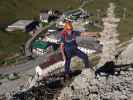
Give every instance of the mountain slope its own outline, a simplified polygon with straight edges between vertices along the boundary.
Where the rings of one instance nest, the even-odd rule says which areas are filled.
[[[79,1],[77,0],[53,0],[55,1],[51,0],[20,0],[22,1],[18,0],[1,0],[0,3],[0,25],[3,26],[3,24],[8,24],[10,22],[19,18],[33,18],[38,16],[40,10],[43,9],[49,9],[53,8],[54,9],[65,10],[70,8],[74,8],[78,6],[79,5]]]

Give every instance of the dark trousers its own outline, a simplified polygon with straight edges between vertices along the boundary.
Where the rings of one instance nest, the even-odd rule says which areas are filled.
[[[90,65],[87,54],[86,54],[79,49],[77,48],[65,48],[65,52],[66,58],[64,69],[65,67],[65,74],[67,74],[71,73],[70,67],[71,59],[73,56],[77,56],[82,59],[84,63],[86,68],[89,68],[90,66]]]

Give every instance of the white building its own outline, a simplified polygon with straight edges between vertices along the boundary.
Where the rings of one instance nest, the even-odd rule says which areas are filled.
[[[40,15],[40,21],[43,22],[48,23],[49,14],[45,12],[41,12]]]
[[[27,26],[33,22],[33,20],[19,20],[14,23],[8,26],[6,29],[8,31],[22,30],[25,31],[26,27]]]
[[[61,53],[58,51],[54,52],[52,52],[46,55],[46,59],[44,59],[44,63],[36,67],[35,70],[38,75],[43,77],[44,76],[48,76],[49,74],[50,73],[54,71],[55,70],[59,69],[64,70],[63,65],[64,67],[64,61],[61,59],[63,59]]]
[[[41,40],[37,40],[33,42],[32,45],[32,53],[38,56],[41,56],[47,53],[49,45],[47,44],[49,43],[44,42]]]

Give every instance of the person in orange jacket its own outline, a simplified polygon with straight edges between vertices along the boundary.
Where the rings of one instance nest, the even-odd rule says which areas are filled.
[[[75,31],[73,31],[73,29],[72,22],[68,21],[65,23],[64,29],[61,33],[61,40],[60,38],[61,46],[60,44],[61,53],[65,62],[64,68],[65,72],[65,76],[68,77],[69,77],[69,76],[71,73],[70,67],[71,59],[73,56],[77,56],[82,59],[84,63],[86,68],[92,67],[91,66],[91,65],[88,59],[88,58],[87,54],[86,54],[79,49],[78,50],[78,46],[76,40],[76,36],[80,36],[78,35],[85,36],[96,36],[96,34],[92,34],[82,33]]]

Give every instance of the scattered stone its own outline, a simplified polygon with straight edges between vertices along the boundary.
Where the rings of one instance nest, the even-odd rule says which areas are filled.
[[[0,100],[6,100],[6,96],[4,95],[0,95]]]
[[[2,82],[0,82],[0,85],[2,85]]]
[[[120,100],[128,100],[128,97],[125,95],[121,95],[120,98]]]
[[[130,99],[128,100],[133,100],[133,95],[132,94],[128,97]]]
[[[72,84],[78,91],[83,91],[74,96],[77,96],[82,95],[82,99],[80,97],[80,100],[128,100],[132,100],[133,90],[133,72],[126,70],[128,71],[123,71],[124,74],[121,74],[117,76],[116,75],[104,76],[99,75],[99,77],[93,77],[89,78],[91,74],[89,73],[90,71],[83,71],[82,74],[75,78]],[[66,87],[63,92],[66,95],[65,90],[70,90],[69,93],[67,91],[67,96],[72,95],[72,89],[69,88],[71,87]],[[67,98],[62,95],[62,91],[59,97],[60,98]],[[60,100],[59,98],[58,100]]]
[[[14,80],[19,78],[18,74],[17,73],[12,73],[14,74],[10,74],[8,77],[9,80]]]
[[[121,71],[120,74],[124,75],[126,73],[123,71]]]
[[[133,68],[128,68],[129,71],[133,71]]]
[[[4,78],[4,77],[1,73],[0,76],[0,80]]]

